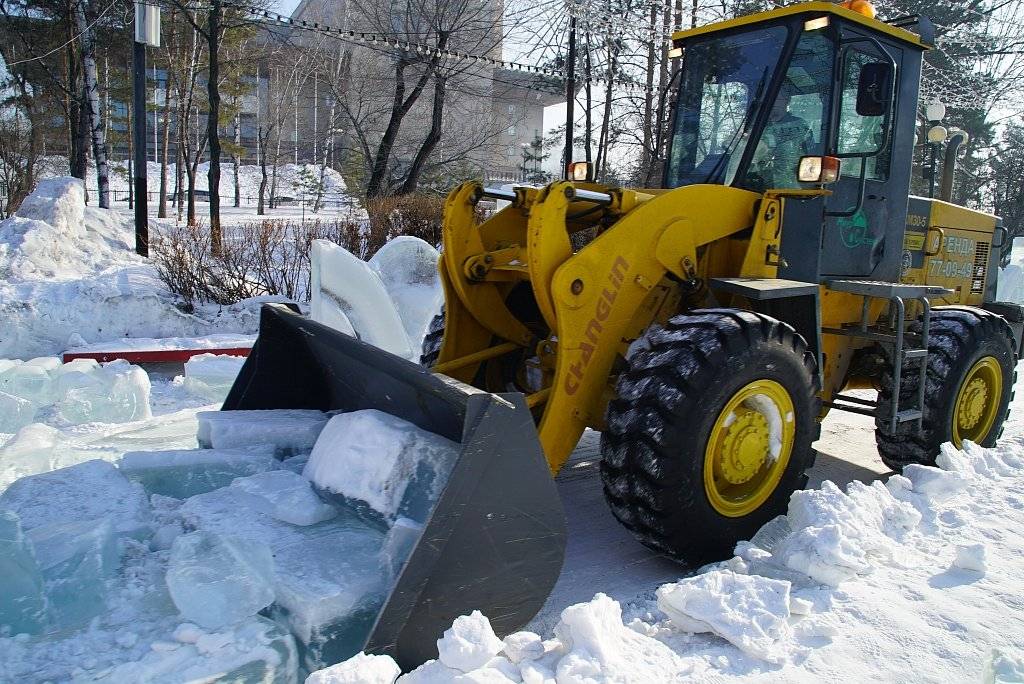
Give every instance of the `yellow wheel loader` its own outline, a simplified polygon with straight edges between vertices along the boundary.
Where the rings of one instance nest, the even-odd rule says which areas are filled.
[[[406,666],[433,656],[433,641],[453,616],[482,608],[502,634],[529,621],[556,580],[565,544],[564,520],[552,482],[586,428],[601,431],[602,479],[610,510],[642,543],[691,565],[722,557],[786,507],[791,493],[805,485],[822,419],[832,408],[874,416],[879,454],[890,467],[933,462],[942,442],[994,444],[1007,415],[1024,328],[1022,307],[994,301],[998,265],[1008,247],[998,218],[940,200],[909,196],[922,58],[935,33],[925,18],[877,21],[869,3],[858,0],[851,7],[821,2],[799,4],[677,33],[672,40],[684,57],[671,91],[671,123],[663,182],[656,188],[616,188],[587,182],[584,166],[579,180],[499,191],[471,181],[453,189],[445,204],[440,272],[447,302],[424,342],[423,361],[431,373],[278,307],[265,308],[259,341],[224,408],[380,408],[462,443],[463,452],[425,530],[364,642],[364,648],[392,653]],[[483,221],[477,205],[489,197],[509,204]]]

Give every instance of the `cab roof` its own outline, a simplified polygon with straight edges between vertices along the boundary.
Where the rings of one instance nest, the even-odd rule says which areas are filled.
[[[673,44],[693,37],[716,33],[721,31],[760,23],[780,18],[805,14],[812,18],[829,15],[834,15],[843,19],[869,28],[897,39],[920,49],[927,49],[932,46],[922,40],[921,36],[900,27],[894,26],[831,2],[804,2],[711,24],[676,32],[672,36]]]

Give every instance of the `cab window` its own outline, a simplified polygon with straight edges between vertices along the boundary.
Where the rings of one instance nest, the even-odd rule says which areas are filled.
[[[839,155],[878,152],[865,158],[843,158],[841,172],[844,177],[860,177],[862,163],[866,165],[865,177],[870,180],[885,180],[888,176],[891,140],[885,140],[884,127],[886,114],[864,115],[858,112],[857,106],[858,88],[862,71],[865,66],[879,61],[879,56],[851,46],[844,59],[839,122],[837,136],[836,151]]]
[[[801,156],[823,154],[832,78],[834,50],[832,40],[821,30],[804,32],[798,42],[791,62],[787,69],[746,173],[739,186],[760,192],[773,188],[790,188],[801,187],[796,177]]]

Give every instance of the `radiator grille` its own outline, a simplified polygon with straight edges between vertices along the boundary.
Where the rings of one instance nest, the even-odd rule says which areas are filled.
[[[982,293],[984,290],[987,268],[989,262],[990,244],[986,242],[977,242],[972,274],[971,287],[971,293],[974,294]]]

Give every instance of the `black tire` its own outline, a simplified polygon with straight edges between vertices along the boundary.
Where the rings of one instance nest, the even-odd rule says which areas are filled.
[[[421,347],[420,365],[427,368],[433,367],[436,363],[442,346],[445,328],[445,316],[442,309],[442,313],[435,316],[431,321]]]
[[[810,444],[818,437],[819,391],[815,359],[804,340],[792,327],[771,317],[751,312],[725,309],[709,309],[678,315],[646,332],[617,382],[617,397],[608,404],[607,427],[601,438],[602,463],[601,470],[606,498],[615,517],[646,546],[695,565],[731,555],[737,541],[750,538],[765,522],[786,511],[791,493],[805,486],[815,453]],[[729,517],[718,512],[709,500],[704,483],[705,448],[711,432],[723,408],[739,389],[758,379],[773,380],[784,387],[794,405],[795,431],[791,456],[774,490],[760,506],[742,517]]]
[[[927,382],[921,432],[917,431],[916,420],[901,424],[894,435],[888,434],[887,416],[891,414],[893,381],[891,364],[887,364],[881,382],[876,415],[876,442],[882,463],[898,472],[911,463],[934,465],[942,443],[953,440],[953,413],[959,391],[971,368],[986,355],[996,357],[1002,371],[1002,394],[994,422],[980,444],[992,447],[1001,434],[1013,395],[1013,386],[1016,380],[1014,340],[1009,324],[1000,316],[981,309],[965,306],[933,308],[929,333]],[[904,365],[900,390],[900,408],[914,408],[918,406],[919,366],[913,362]],[[920,322],[911,326],[911,332],[920,332]]]

